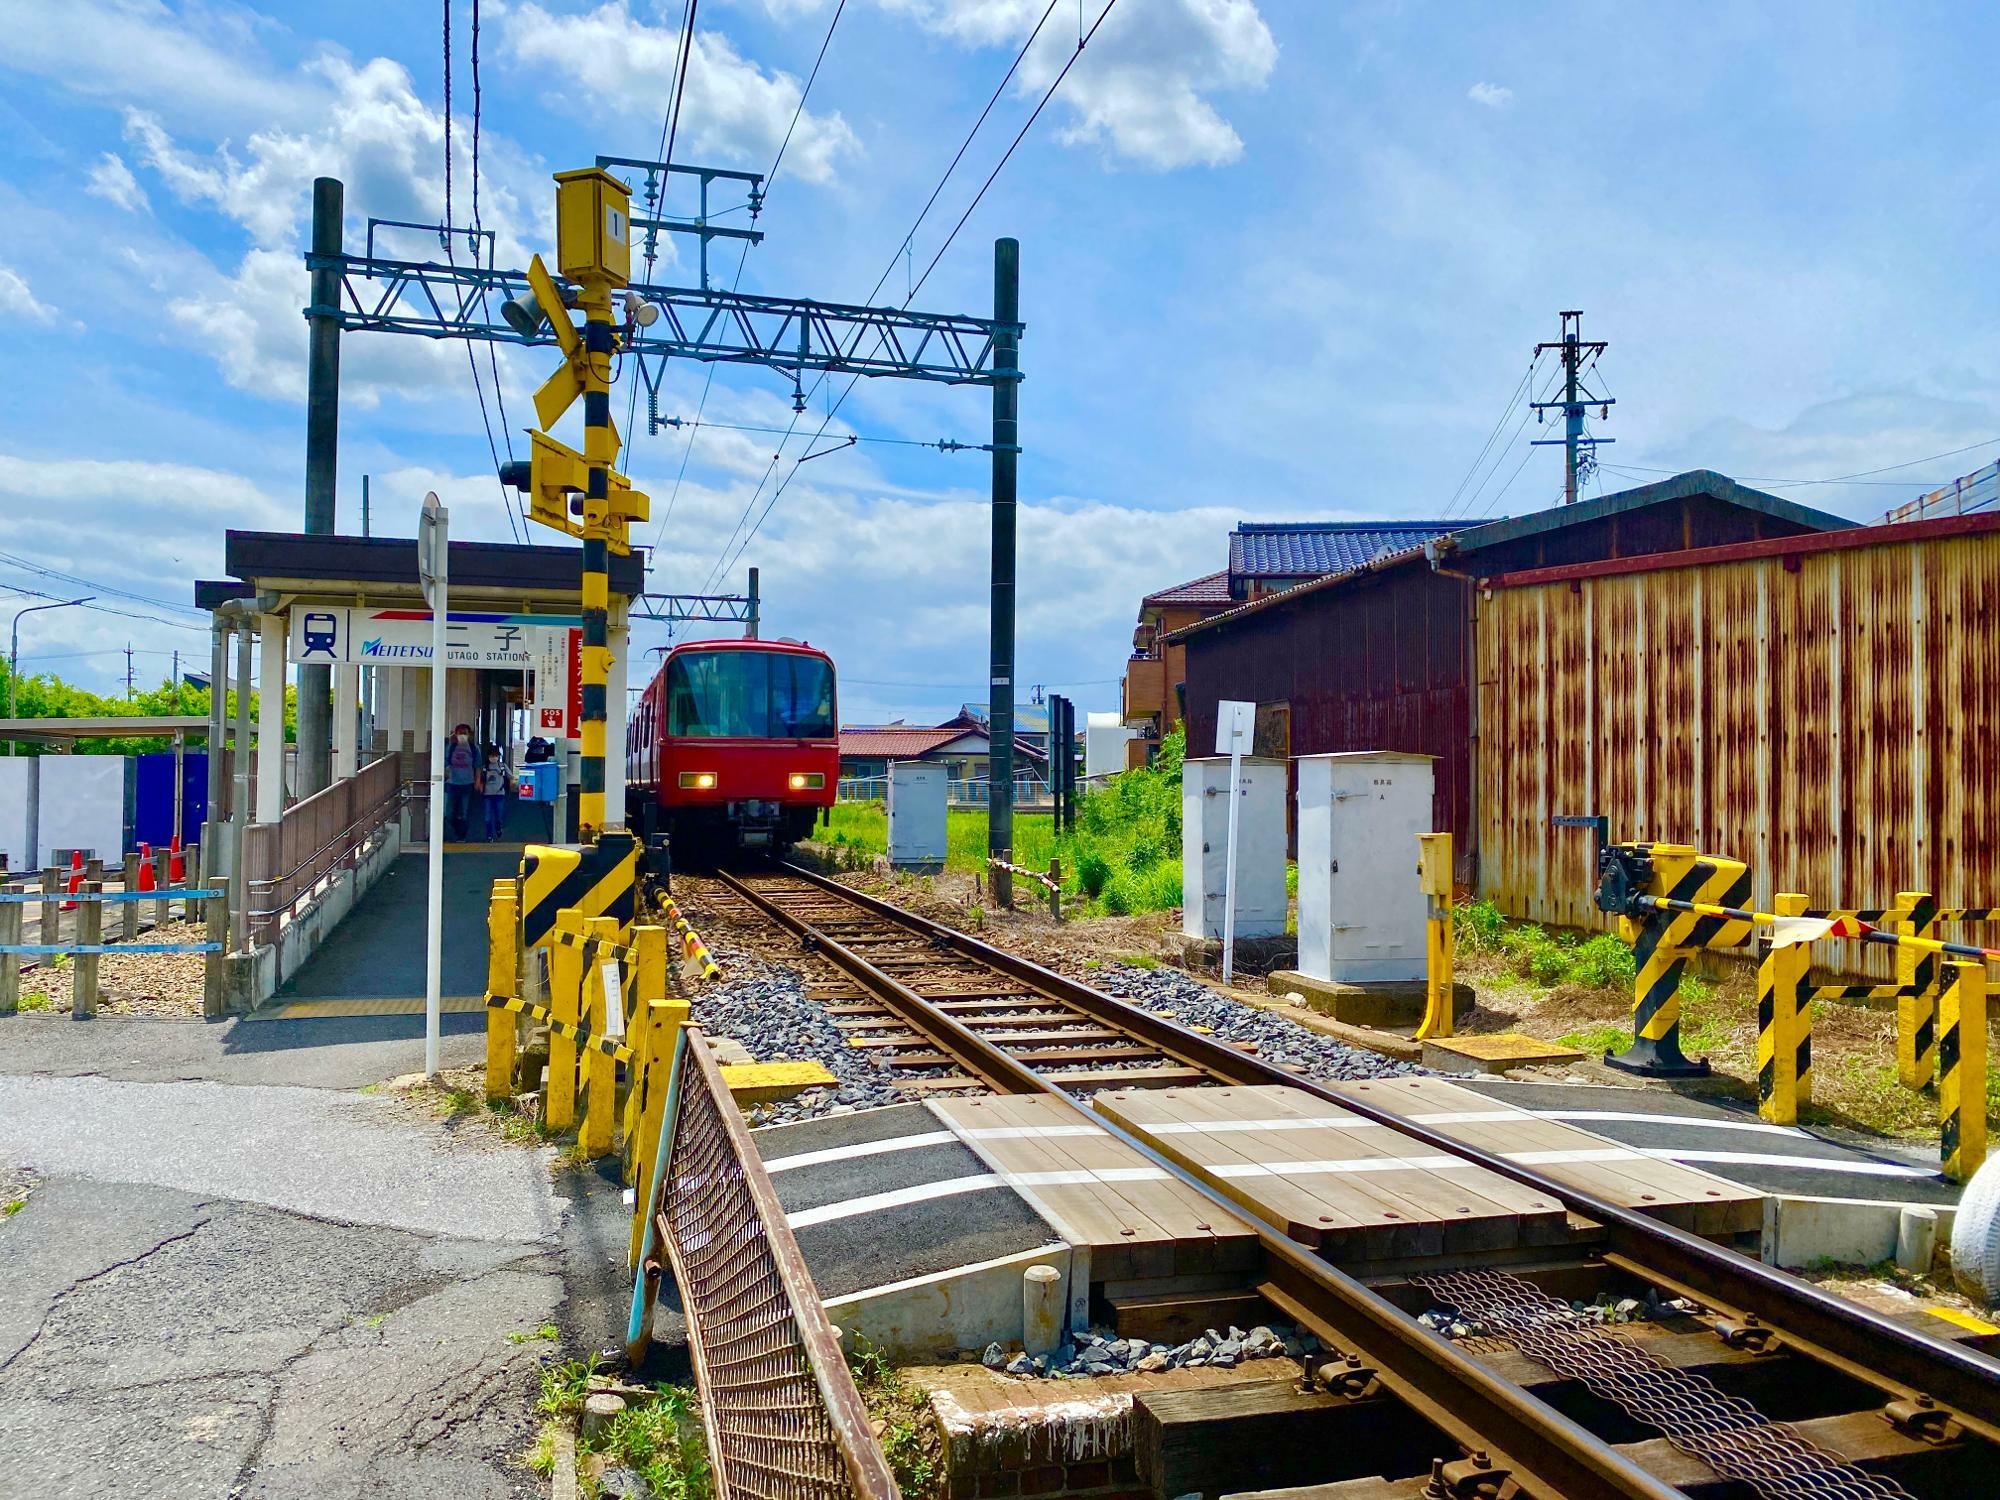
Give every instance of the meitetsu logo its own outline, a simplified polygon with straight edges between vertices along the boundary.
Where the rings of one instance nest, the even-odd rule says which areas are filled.
[[[385,644],[381,637],[365,640],[361,649],[364,657],[383,659],[429,659],[431,648],[425,645],[407,644]]]

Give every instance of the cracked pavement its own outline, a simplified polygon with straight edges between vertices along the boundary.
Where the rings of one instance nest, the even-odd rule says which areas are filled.
[[[7,1026],[0,1052],[0,1182],[29,1185],[27,1205],[0,1221],[0,1491],[48,1497],[125,1494],[165,1497],[530,1496],[545,1488],[518,1460],[533,1439],[537,1365],[602,1344],[621,1306],[623,1210],[610,1183],[572,1173],[552,1182],[547,1149],[504,1145],[354,1088],[410,1070],[410,1040],[331,1032],[291,1070],[260,1035],[251,1067],[228,1043],[229,1026],[128,1027],[103,1020],[59,1033]],[[120,1077],[89,1076],[80,1047],[87,1039]],[[567,1332],[561,1346],[533,1336],[546,1323]]]

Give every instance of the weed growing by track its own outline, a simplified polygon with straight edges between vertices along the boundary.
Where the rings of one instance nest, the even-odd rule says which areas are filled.
[[[697,1394],[692,1388],[668,1385],[641,1390],[621,1385],[616,1388],[627,1407],[595,1431],[578,1437],[576,1453],[580,1490],[586,1497],[600,1494],[600,1479],[609,1469],[623,1467],[642,1480],[651,1494],[664,1500],[705,1500],[713,1493],[712,1474]],[[540,1391],[535,1408],[546,1419],[525,1459],[529,1467],[546,1478],[555,1470],[559,1433],[575,1426],[597,1379],[595,1357],[543,1364],[539,1371]],[[554,1326],[546,1326],[530,1337],[555,1337]]]
[[[860,1339],[850,1365],[859,1391],[876,1428],[899,1489],[905,1500],[934,1500],[942,1493],[944,1472],[940,1436],[924,1391],[904,1380],[880,1351]]]

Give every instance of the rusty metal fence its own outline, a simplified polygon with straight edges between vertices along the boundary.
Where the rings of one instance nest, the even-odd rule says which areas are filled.
[[[332,874],[354,863],[398,809],[404,795],[398,756],[381,757],[356,773],[287,808],[278,824],[254,825],[246,831],[245,866],[249,941],[254,945],[271,942],[282,919]]]
[[[899,1493],[788,1223],[741,1116],[697,1027],[682,1028],[668,1131],[667,1163],[655,1229],[668,1255],[688,1327],[719,1500],[893,1500]]]

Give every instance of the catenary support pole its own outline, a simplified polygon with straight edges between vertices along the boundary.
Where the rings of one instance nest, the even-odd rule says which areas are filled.
[[[759,638],[760,622],[759,618],[760,600],[760,576],[758,567],[750,567],[748,571],[746,621],[745,639],[755,639]]]
[[[307,318],[309,329],[304,534],[329,534],[335,531],[340,342],[338,310],[342,284],[337,266],[330,258],[342,253],[344,189],[338,178],[315,178],[313,189],[311,304]],[[298,796],[307,797],[328,785],[331,742],[331,677],[328,665],[301,665],[298,677],[297,728]]]
[[[1000,238],[994,246],[994,320],[1002,326],[995,331],[992,421],[989,756],[989,858],[1012,859],[1017,482],[1019,443],[1018,332],[1011,327],[1019,317],[1019,244],[1013,238]],[[1005,867],[992,867],[992,891],[997,905],[1012,908],[1012,877]]]

